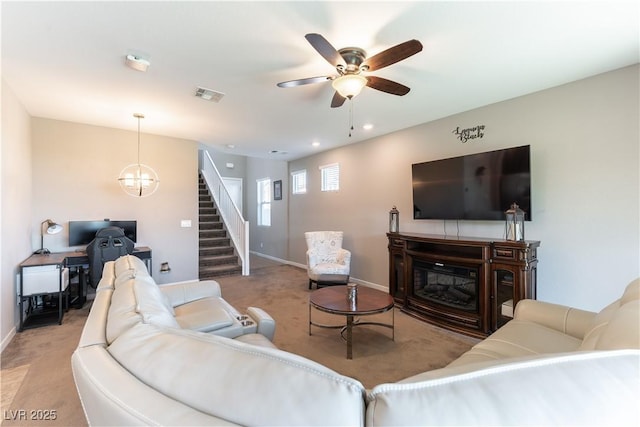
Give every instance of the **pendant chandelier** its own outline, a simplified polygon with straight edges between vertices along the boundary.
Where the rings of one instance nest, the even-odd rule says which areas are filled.
[[[119,183],[122,189],[128,194],[135,197],[146,197],[151,195],[159,188],[159,181],[158,176],[154,170],[149,166],[140,163],[140,119],[144,118],[144,114],[136,113],[133,116],[138,119],[137,159],[137,163],[126,166],[121,172],[118,178]]]

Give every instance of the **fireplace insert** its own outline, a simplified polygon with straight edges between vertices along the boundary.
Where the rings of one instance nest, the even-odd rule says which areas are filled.
[[[413,267],[413,296],[431,304],[438,304],[470,312],[478,313],[479,268],[456,265],[447,265],[442,263],[414,260]]]

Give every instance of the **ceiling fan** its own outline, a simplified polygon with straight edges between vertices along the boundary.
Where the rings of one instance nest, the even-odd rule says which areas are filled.
[[[363,72],[375,71],[405,59],[421,51],[424,46],[417,40],[413,39],[387,49],[367,59],[366,53],[363,49],[355,47],[349,47],[336,50],[321,34],[311,33],[304,36],[307,40],[318,52],[326,60],[335,67],[338,75],[313,77],[282,82],[276,85],[284,88],[328,81],[332,81],[332,86],[336,90],[331,103],[332,109],[343,105],[346,99],[350,99],[359,94],[362,89],[367,86],[380,91],[395,95],[402,96],[409,92],[410,88],[399,83],[379,77],[362,75]]]

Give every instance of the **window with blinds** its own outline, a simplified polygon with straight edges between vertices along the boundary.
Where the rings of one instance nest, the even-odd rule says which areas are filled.
[[[307,192],[306,183],[306,170],[298,170],[300,171],[295,171],[291,173],[292,183],[291,185],[292,189],[292,194],[303,194]]]
[[[267,178],[263,179],[257,180],[257,226],[271,226],[271,180]]]
[[[339,163],[335,163],[330,165],[320,166],[321,176],[321,191],[339,191]]]

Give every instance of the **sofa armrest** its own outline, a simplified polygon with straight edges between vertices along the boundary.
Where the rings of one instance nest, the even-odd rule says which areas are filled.
[[[514,315],[514,319],[529,321],[551,328],[579,339],[583,339],[586,332],[588,331],[596,313],[556,304],[535,300],[526,299],[518,302],[515,309]]]
[[[259,308],[255,307],[248,307],[247,310],[248,315],[252,318],[257,325],[257,333],[263,335],[272,342],[275,331],[275,320],[267,313],[263,310]]]
[[[190,302],[204,298],[211,297],[221,297],[221,290],[219,284],[213,280],[196,280],[192,281],[178,282],[159,285],[160,290],[166,295],[171,305],[174,307]]]

